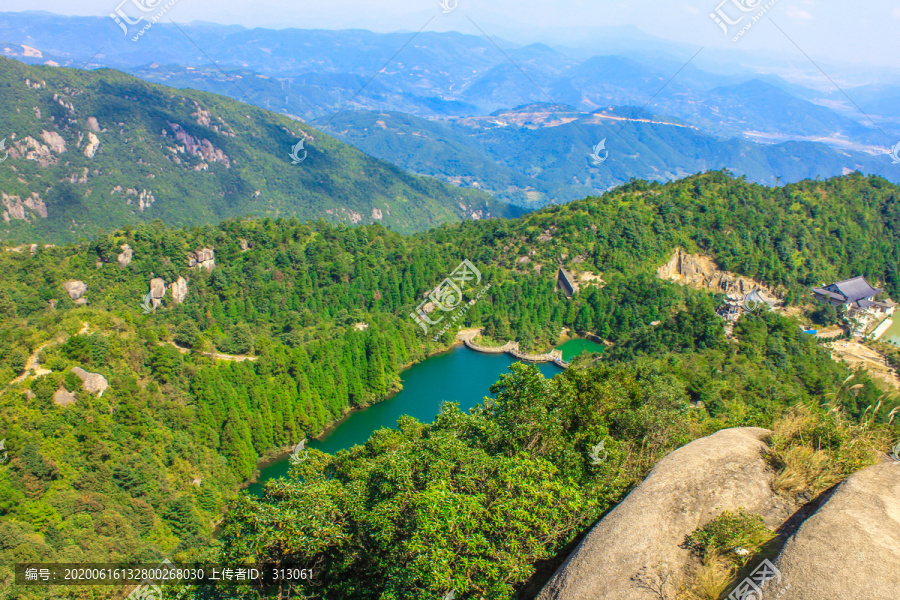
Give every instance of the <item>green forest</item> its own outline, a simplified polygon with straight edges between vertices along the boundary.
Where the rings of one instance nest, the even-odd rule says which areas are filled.
[[[853,374],[793,320],[773,313],[740,320],[729,338],[715,310],[723,297],[656,279],[655,271],[679,248],[710,255],[725,269],[758,279],[782,291],[789,303],[811,310],[808,286],[860,274],[895,298],[900,297],[900,187],[860,174],[769,189],[717,171],[663,185],[636,181],[606,194],[508,220],[467,221],[405,236],[377,224],[356,226],[291,219],[233,219],[217,224],[177,229],[156,221],[106,232],[81,243],[0,252],[0,432],[9,460],[0,466],[0,562],[157,562],[161,560],[312,565],[317,577],[293,590],[312,598],[459,598],[515,598],[536,590],[589,526],[614,505],[669,451],[718,429],[750,425],[767,427],[802,410],[836,478],[869,464],[900,437],[895,413],[900,401],[861,371]],[[544,352],[558,342],[563,328],[600,337],[612,344],[602,357],[585,356],[550,381],[530,366],[516,365],[491,390],[493,397],[466,414],[448,405],[432,425],[406,418],[361,445],[333,456],[314,451],[287,481],[269,483],[262,499],[239,493],[262,459],[319,434],[349,411],[383,400],[398,389],[401,370],[453,345],[455,328],[433,342],[409,315],[466,258],[480,270],[482,283],[462,290],[467,301],[486,283],[489,289],[457,325],[483,328],[488,342],[519,341],[524,349]],[[569,298],[555,287],[559,266],[603,276],[603,282]],[[154,277],[170,285],[183,276],[188,294],[180,304],[169,290],[152,313],[140,306]],[[72,367],[103,375],[110,385],[100,396],[83,389]],[[256,597],[253,590],[225,586],[192,590],[197,598]],[[205,247],[216,252],[212,270],[190,267],[188,255]],[[587,448],[607,437],[610,459],[598,467],[586,457]],[[53,597],[103,597],[103,588],[57,588]],[[8,587],[7,598],[44,597],[34,588]],[[62,287],[72,280],[88,286],[77,304]],[[124,268],[117,260],[126,243],[135,256]],[[53,401],[60,391],[75,397],[67,407]],[[13,573],[3,565],[0,581]]]

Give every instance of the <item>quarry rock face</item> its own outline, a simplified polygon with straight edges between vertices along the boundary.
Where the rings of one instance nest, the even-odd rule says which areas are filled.
[[[763,598],[780,596],[780,600],[807,600],[864,598],[868,600],[896,600],[900,591],[900,462],[890,461],[871,466],[852,475],[840,484],[816,512],[806,519],[795,534],[790,537],[774,563],[780,574],[780,581],[773,579],[763,586]]]
[[[108,387],[108,381],[101,375],[97,373],[90,373],[79,367],[73,367],[72,372],[82,380],[82,388],[87,392],[101,396]]]
[[[215,257],[213,249],[205,248],[194,251],[188,255],[188,265],[192,268],[201,268],[210,271],[215,267]]]
[[[169,287],[172,291],[173,299],[176,303],[183,303],[187,295],[188,291],[187,280],[180,276],[176,281],[170,284]]]
[[[792,510],[775,496],[770,485],[774,476],[764,457],[768,447],[763,441],[770,432],[760,428],[739,428],[723,430],[693,442],[671,453],[660,461],[641,484],[593,528],[538,595],[539,600],[659,600],[662,596],[652,589],[662,590],[665,597],[673,597],[694,559],[688,549],[682,547],[686,537],[725,511],[737,511],[740,507],[755,514],[771,516],[771,526],[785,520]]]
[[[87,289],[87,285],[81,281],[74,280],[63,283],[63,288],[73,301],[80,299],[83,296]]]
[[[689,286],[721,292],[727,294],[744,296],[758,287],[769,296],[775,297],[774,291],[767,287],[748,278],[743,277],[721,270],[717,263],[709,257],[689,254],[677,247],[671,260],[657,270],[657,276],[662,279],[672,280]]]

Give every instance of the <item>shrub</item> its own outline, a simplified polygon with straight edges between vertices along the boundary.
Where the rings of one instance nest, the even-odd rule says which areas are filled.
[[[737,566],[743,567],[749,559],[763,550],[776,536],[773,532],[764,525],[762,517],[747,512],[742,508],[736,512],[726,511],[688,536],[687,542],[690,549],[703,560],[715,555],[725,557]]]
[[[194,348],[201,333],[193,321],[184,321],[176,330],[173,339],[176,343],[183,347]]]

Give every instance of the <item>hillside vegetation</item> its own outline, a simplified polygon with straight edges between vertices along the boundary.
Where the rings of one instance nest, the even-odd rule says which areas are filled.
[[[815,416],[817,437],[834,457],[836,472],[850,473],[887,448],[898,432],[889,415],[898,403],[862,372],[852,374],[792,320],[771,314],[739,322],[730,340],[714,312],[720,298],[654,277],[677,246],[710,254],[726,268],[780,287],[799,301],[810,283],[860,273],[898,297],[898,186],[858,175],[769,189],[717,172],[665,185],[634,182],[611,193],[508,221],[467,222],[405,237],[378,225],[354,227],[293,219],[229,220],[218,225],[177,229],[154,221],[73,245],[0,252],[0,431],[10,458],[0,469],[0,558],[4,561],[156,561],[162,558],[313,563],[319,576],[301,592],[329,598],[430,598],[456,591],[456,598],[512,597],[544,577],[581,532],[621,498],[663,454],[701,435],[731,426],[771,426],[781,414],[801,404]],[[265,499],[237,499],[237,487],[253,473],[257,460],[319,433],[348,410],[379,401],[396,389],[402,368],[450,345],[454,329],[433,343],[408,315],[466,257],[492,287],[459,324],[482,327],[494,340],[518,339],[526,349],[547,350],[564,328],[601,335],[615,344],[596,365],[589,356],[550,382],[532,368],[517,366],[495,386],[496,399],[465,415],[448,406],[433,426],[402,419],[398,431],[380,431],[365,445],[331,456],[313,452],[293,481],[269,483]],[[568,298],[554,288],[557,260],[574,270],[601,272],[605,283]],[[156,311],[145,315],[141,305],[152,278],[187,281],[187,297],[177,304],[169,291]],[[71,367],[104,375],[110,387],[100,396],[85,391]],[[188,255],[203,247],[216,250],[212,271],[189,267]],[[85,282],[87,306],[76,305],[62,287],[70,279]],[[610,460],[597,466],[586,453],[606,437]],[[38,348],[40,374],[13,383]],[[244,362],[217,361],[203,354],[215,351],[255,358]],[[202,593],[250,598],[250,591],[223,588]],[[116,259],[126,243],[135,252],[131,263],[121,268]],[[74,394],[75,402],[63,407],[53,400],[58,391]],[[67,587],[55,595],[104,593]],[[224,516],[222,534],[213,542],[213,526]]]
[[[0,59],[0,132],[9,154],[0,167],[1,210],[0,241],[59,243],[93,238],[98,232],[160,219],[172,226],[204,225],[239,216],[321,218],[331,222],[354,224],[379,222],[404,234],[463,219],[522,214],[478,191],[457,189],[428,178],[412,176],[391,165],[375,159],[301,123],[222,96],[154,85],[113,70],[86,71],[25,65],[5,58]],[[294,165],[289,153],[301,139],[305,147],[296,153],[303,161]]]

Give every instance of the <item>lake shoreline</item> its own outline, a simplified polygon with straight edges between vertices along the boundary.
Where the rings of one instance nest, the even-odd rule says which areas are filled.
[[[403,366],[399,373],[401,381],[394,384],[390,393],[380,400],[365,406],[357,406],[348,409],[337,419],[324,428],[312,440],[319,443],[325,443],[333,433],[359,414],[382,406],[406,390],[403,379],[411,370],[441,356],[449,355],[461,348],[469,350],[474,356],[497,357],[501,354],[483,354],[467,348],[463,339],[458,338],[451,344],[428,353],[420,360]],[[285,447],[274,453],[270,453],[259,461],[253,477],[242,483],[238,490],[245,490],[252,486],[262,485],[271,478],[264,473],[266,469],[283,462],[290,456],[293,447]],[[565,340],[558,344],[557,348],[575,343],[576,355],[585,350],[596,351],[606,346],[585,337],[577,336],[565,336]],[[545,376],[554,376],[564,368],[552,362],[540,364],[552,369],[561,369],[550,374],[544,372]],[[526,364],[535,364],[515,359],[504,352],[502,356],[512,364],[519,362]],[[497,376],[491,375],[485,386],[493,384],[496,380]],[[396,421],[391,419],[391,424],[396,428]],[[418,416],[420,420],[433,418]],[[585,348],[578,348],[579,344]],[[380,426],[392,426],[386,424]]]
[[[403,385],[397,382],[382,399],[363,406],[354,406],[343,411],[340,417],[323,428],[318,434],[313,437],[314,440],[321,441],[334,431],[338,427],[349,419],[354,414],[368,409],[376,405],[391,399],[403,390]],[[284,446],[274,453],[266,453],[257,463],[253,477],[243,482],[237,489],[241,491],[258,482],[262,469],[284,460],[293,452],[293,446]],[[450,352],[463,342],[457,339],[452,345],[426,354],[421,360],[403,365],[397,375],[401,376],[405,372],[431,358]]]

